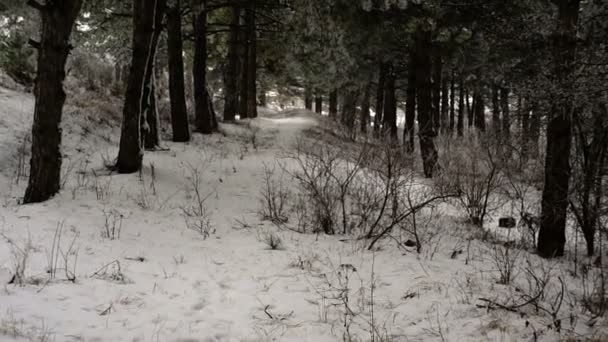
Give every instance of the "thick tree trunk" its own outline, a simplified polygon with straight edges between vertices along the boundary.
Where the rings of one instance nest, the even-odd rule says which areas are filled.
[[[420,150],[423,163],[424,174],[428,179],[433,176],[438,158],[438,154],[435,145],[434,140],[436,133],[433,121],[433,106],[432,99],[433,86],[431,80],[432,67],[431,58],[431,33],[419,30],[416,39],[416,87],[419,129]]]
[[[167,17],[167,34],[169,78],[169,88],[171,107],[171,119],[173,138],[173,142],[186,142],[190,140],[190,132],[185,94],[182,29],[181,6],[181,0],[175,0],[173,6],[167,7],[166,13]]]
[[[363,134],[367,134],[367,129],[369,122],[370,117],[371,97],[371,91],[372,83],[370,80],[365,87],[362,101],[361,106],[360,129]]]
[[[330,118],[337,119],[338,109],[338,91],[337,89],[333,89],[330,94],[329,97],[329,114]]]
[[[410,154],[414,152],[415,148],[415,129],[416,107],[416,68],[414,52],[410,52],[410,57],[408,71],[408,76],[406,94],[406,101],[405,120],[403,141],[405,146],[406,152]]]
[[[304,99],[305,103],[305,109],[312,111],[313,109],[313,103],[314,99],[313,96],[313,92],[312,90],[308,85],[305,89]]]
[[[195,37],[194,40],[194,56],[192,74],[193,78],[195,117],[195,131],[205,134],[211,134],[213,131],[213,125],[214,115],[212,111],[212,105],[208,91],[206,82],[207,64],[207,0],[194,0],[193,5],[193,21]],[[234,108],[233,106],[232,117],[234,120]],[[229,97],[227,92],[226,96],[227,102]],[[234,102],[234,97],[229,99]]]
[[[247,90],[247,97],[246,104],[247,115],[252,118],[256,118],[258,116],[257,109],[256,94],[257,96],[257,44],[256,21],[256,0],[249,0],[247,12],[245,18],[245,22],[247,30],[247,83],[243,85]]]
[[[386,75],[384,102],[383,127],[384,134],[387,135],[388,134],[393,142],[398,141],[397,132],[397,117],[396,112],[397,108],[396,99],[396,75],[392,66],[393,65],[389,65],[387,74]]]
[[[385,82],[386,84],[387,67],[388,67],[386,63],[380,63],[378,83],[376,95],[376,101],[374,123],[374,133],[376,137],[379,137],[380,131],[382,125],[384,112]]]
[[[528,153],[535,157],[539,155],[539,143],[541,127],[541,114],[538,109],[538,105],[532,102],[530,104],[530,115],[529,122],[528,135],[529,139],[527,145]]]
[[[437,134],[441,128],[441,111],[440,107],[441,103],[442,72],[442,59],[440,54],[436,53],[432,61],[432,68],[433,72],[432,79],[432,103],[433,109],[432,117],[434,129]]]
[[[482,132],[484,132],[486,128],[485,115],[485,103],[483,95],[480,91],[475,94],[474,104],[474,116],[475,128]]]
[[[455,82],[455,71],[453,68],[450,81],[450,98],[449,103],[450,101],[449,108],[450,113],[449,116],[449,131],[450,135],[453,134],[455,127],[455,93],[456,89]]]
[[[500,111],[499,94],[498,85],[492,85],[492,129],[496,137],[500,138],[501,130]]]
[[[319,114],[321,114],[322,113],[323,99],[321,94],[317,94],[315,97],[315,112]]]
[[[459,87],[459,106],[458,110],[457,133],[458,137],[462,137],[464,133],[464,121],[465,103],[465,99],[466,93],[465,95],[464,80],[462,75],[461,75]]]
[[[238,100],[239,96],[237,83],[239,58],[238,52],[239,44],[239,26],[240,8],[236,3],[232,7],[232,17],[230,27],[230,36],[227,71],[225,77],[225,91],[224,118],[223,116],[224,121],[235,121],[238,108]]]
[[[471,104],[471,100],[469,90],[468,88],[465,88],[465,100],[466,104],[467,120],[467,125],[469,128],[473,127],[474,123],[473,117],[474,115],[473,110],[474,106]],[[474,93],[473,96],[474,98]]]
[[[160,144],[160,122],[158,114],[156,98],[157,97],[155,80],[156,68],[156,53],[159,41],[160,35],[163,29],[162,22],[166,5],[166,0],[156,0],[156,7],[154,21],[154,30],[150,54],[148,58],[148,64],[144,81],[144,91],[142,101],[142,121],[145,122],[142,129],[142,133],[144,148],[152,150],[158,148]]]
[[[358,95],[356,91],[350,90],[345,92],[346,93],[343,99],[342,114],[342,123],[350,130],[348,131],[352,133],[355,127],[356,109],[356,103]]]
[[[545,180],[542,198],[541,223],[539,233],[537,250],[540,256],[546,258],[564,255],[566,219],[567,215],[570,172],[570,156],[572,132],[571,113],[573,106],[572,76],[574,69],[578,15],[579,15],[580,0],[553,0],[558,6],[557,24],[554,34],[554,61],[553,78],[559,92],[553,101],[552,108],[547,127],[547,141],[545,167]]]
[[[148,130],[145,134],[144,145],[146,149],[153,150],[159,148],[160,144],[160,122],[157,103],[157,95],[156,78],[153,74],[150,81],[148,98],[147,107],[145,111],[146,119]]]
[[[116,167],[119,173],[131,173],[136,172],[141,169],[143,158],[143,143],[141,134],[142,114],[142,102],[144,95],[145,80],[149,63],[149,59],[152,54],[156,5],[159,0],[148,1],[144,0],[134,0],[133,11],[133,28],[132,55],[128,83],[123,111],[123,118],[119,150]]]
[[[42,18],[41,33],[41,39],[38,52],[37,75],[34,91],[35,97],[35,105],[32,132],[32,151],[29,180],[23,201],[24,204],[40,202],[48,200],[60,190],[60,176],[62,159],[61,152],[61,121],[62,111],[66,96],[63,87],[63,82],[65,78],[65,65],[70,49],[69,41],[74,24],[82,5],[82,0],[64,0],[46,4],[40,13]]]
[[[449,131],[449,121],[448,117],[449,109],[449,81],[447,77],[443,77],[442,83],[441,98],[441,109],[440,126],[440,130],[442,134],[447,134]]]
[[[510,142],[511,128],[511,123],[509,103],[509,89],[505,87],[501,87],[500,92],[500,97],[502,116],[502,136],[507,144]]]

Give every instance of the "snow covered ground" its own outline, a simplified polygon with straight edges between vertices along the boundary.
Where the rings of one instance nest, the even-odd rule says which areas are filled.
[[[23,206],[17,204],[28,179],[15,183],[19,159],[18,149],[29,129],[33,104],[31,95],[0,88],[0,233],[0,341],[343,341],[423,341],[553,341],[579,337],[608,338],[607,323],[601,319],[592,321],[579,305],[579,283],[567,273],[573,266],[567,261],[545,262],[526,252],[518,252],[516,282],[511,285],[498,285],[499,272],[493,245],[471,238],[474,234],[449,207],[433,224],[436,233],[420,255],[387,239],[375,251],[367,251],[365,241],[352,241],[343,236],[303,235],[261,221],[257,213],[265,163],[272,164],[307,129],[319,124],[312,113],[297,110],[281,113],[263,109],[262,117],[247,124],[222,125],[223,134],[208,136],[195,135],[191,144],[164,143],[169,151],[146,152],[144,172],[130,175],[110,174],[103,166],[105,160],[116,155],[117,121],[95,107],[68,104],[64,120],[65,184],[63,192],[47,203]],[[526,307],[510,311],[494,306],[489,310],[483,298],[501,303],[521,298],[522,292],[531,291],[525,269],[532,269],[564,279],[567,290],[555,317]],[[210,213],[209,237],[187,228],[182,209],[192,202],[194,180],[198,179]],[[7,284],[22,256],[27,255],[25,286]],[[553,282],[547,286],[542,303],[556,302],[560,287]],[[284,245],[278,250],[270,250],[264,240],[267,233],[279,235]],[[115,239],[108,238],[106,229],[115,227]]]

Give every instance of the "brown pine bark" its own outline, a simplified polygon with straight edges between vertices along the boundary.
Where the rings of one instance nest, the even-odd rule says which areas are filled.
[[[155,73],[156,67],[156,53],[159,41],[160,35],[163,29],[162,23],[165,12],[166,4],[166,0],[156,0],[156,5],[154,17],[154,31],[148,59],[148,65],[146,71],[144,82],[144,90],[142,100],[142,122],[145,122],[142,134],[144,146],[147,149],[153,150],[159,147],[160,143],[160,123],[157,106],[156,97],[157,98]]]
[[[193,12],[193,23],[195,36],[194,41],[194,56],[192,73],[193,79],[193,86],[195,114],[195,130],[203,134],[212,134],[214,127],[214,116],[212,104],[207,88],[207,6],[207,0],[194,0],[192,8]],[[228,92],[227,94],[227,100],[228,102]]]
[[[171,109],[172,139],[175,142],[186,142],[190,140],[190,132],[185,94],[182,29],[181,0],[175,0],[172,6],[168,6],[166,10],[167,24],[168,65],[169,69],[169,88]]]
[[[60,126],[63,107],[66,97],[63,87],[67,57],[71,48],[69,42],[74,24],[82,5],[82,0],[65,0],[45,3],[38,8],[42,19],[41,32],[41,39],[38,47],[37,76],[34,89],[35,99],[35,105],[32,132],[32,144],[29,179],[23,200],[23,204],[41,202],[49,199],[60,190],[60,175],[62,159],[61,152],[61,130]]]
[[[420,29],[416,35],[416,87],[419,129],[420,150],[423,163],[424,177],[431,178],[435,172],[438,156],[434,141],[436,133],[433,121],[433,85],[431,79],[432,68],[431,55],[431,32]]]
[[[465,96],[466,96],[463,76],[461,75],[459,87],[459,106],[458,110],[457,133],[458,137],[462,137],[464,133],[464,123],[465,101]]]
[[[383,120],[384,110],[385,85],[386,81],[387,69],[387,63],[380,63],[379,70],[378,84],[377,88],[376,97],[375,116],[374,119],[374,133],[377,138],[379,135]]]
[[[314,108],[316,113],[320,114],[322,113],[322,109],[323,101],[322,95],[318,94],[315,97],[315,101]]]
[[[225,89],[224,121],[235,121],[238,108],[238,99],[239,97],[237,79],[238,73],[239,56],[238,52],[239,44],[239,27],[240,7],[237,3],[232,6],[232,16],[230,26],[228,60],[228,64],[224,81]]]
[[[361,107],[360,125],[360,129],[362,133],[366,134],[369,122],[370,117],[371,97],[371,91],[372,83],[370,80],[366,85],[364,89]]]
[[[542,198],[541,222],[540,226],[537,249],[539,255],[546,258],[564,256],[566,219],[567,215],[570,174],[570,155],[572,135],[572,125],[571,112],[573,108],[573,82],[571,78],[574,72],[574,67],[577,33],[577,27],[580,4],[580,0],[552,0],[558,7],[556,26],[553,35],[554,56],[552,73],[554,83],[559,90],[552,102],[552,108],[547,126],[547,140],[545,166],[545,180]]]
[[[405,147],[407,153],[413,153],[415,149],[415,129],[416,107],[416,71],[415,57],[413,52],[411,51],[408,69],[408,74],[406,94],[406,99],[405,122],[403,139]]]
[[[511,134],[511,121],[509,103],[509,94],[510,90],[506,87],[500,87],[500,97],[502,117],[502,136],[506,143],[509,143]]]
[[[142,0],[133,0],[133,23],[132,56],[124,107],[119,150],[116,167],[118,173],[131,173],[136,172],[141,168],[143,159],[143,140],[141,135],[142,113],[142,101],[144,97],[145,80],[153,45],[155,14],[157,0],[150,1]]]
[[[330,118],[337,119],[338,109],[338,91],[337,89],[333,89],[330,94],[329,97],[329,114]]]
[[[455,126],[455,94],[456,90],[455,81],[455,71],[453,68],[451,75],[450,82],[450,86],[449,113],[450,111],[449,118],[449,134],[453,134]]]
[[[383,123],[382,127],[385,135],[389,135],[391,140],[396,143],[397,139],[397,117],[396,110],[397,112],[396,93],[396,75],[393,66],[389,64],[387,71],[385,83],[384,106]]]

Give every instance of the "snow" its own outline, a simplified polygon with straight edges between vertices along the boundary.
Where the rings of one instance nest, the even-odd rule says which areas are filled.
[[[32,241],[26,275],[42,282],[23,286],[5,284],[0,291],[0,341],[54,340],[64,341],[341,341],[347,329],[354,340],[370,340],[370,324],[373,320],[377,336],[390,336],[392,341],[440,341],[533,340],[536,330],[540,341],[553,341],[568,335],[565,317],[562,332],[546,328],[553,320],[543,315],[524,317],[505,310],[477,308],[479,297],[497,299],[519,296],[513,286],[497,284],[489,244],[470,238],[472,228],[460,223],[453,208],[444,208],[421,254],[398,246],[391,240],[384,241],[378,250],[367,251],[365,241],[353,241],[342,236],[302,235],[261,221],[256,212],[265,164],[273,163],[305,131],[319,124],[314,114],[299,109],[282,112],[262,108],[260,112],[263,117],[237,124],[222,124],[221,133],[210,136],[195,135],[191,144],[165,142],[168,152],[146,152],[143,174],[124,175],[110,174],[104,170],[102,155],[116,156],[116,120],[101,124],[91,116],[74,114],[93,110],[70,102],[64,122],[64,151],[69,162],[65,166],[68,179],[61,193],[46,203],[22,206],[16,203],[27,182],[14,183],[15,150],[30,124],[33,102],[31,95],[0,88],[0,184],[2,191],[0,218],[0,282],[6,284],[12,275],[15,245],[22,248]],[[198,170],[204,195],[211,194],[207,202],[214,232],[207,238],[186,227],[181,208],[191,202],[192,170]],[[51,282],[46,271],[57,226],[64,225],[60,248],[76,271],[76,282],[67,281],[62,269]],[[101,236],[107,216],[111,211],[122,225],[120,237],[113,240]],[[606,334],[606,323],[600,322],[593,329],[581,322],[570,328],[574,334]],[[282,238],[284,248],[270,251],[262,240],[263,232],[274,232]],[[574,312],[583,321],[584,314],[564,304],[560,318]],[[345,318],[344,293],[354,313]],[[543,262],[527,252],[522,252],[534,264]],[[558,272],[564,272],[568,263],[552,265]],[[568,286],[577,286],[569,277]],[[254,134],[257,148],[250,142]],[[60,269],[64,260],[59,253]]]

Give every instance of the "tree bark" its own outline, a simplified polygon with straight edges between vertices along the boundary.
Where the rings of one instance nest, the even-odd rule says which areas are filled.
[[[152,54],[156,5],[159,0],[148,1],[144,0],[133,0],[133,28],[132,55],[124,108],[119,151],[117,159],[116,169],[120,173],[133,173],[141,169],[143,158],[143,144],[141,132],[142,118],[145,81],[147,70],[149,66],[149,59]]]
[[[361,106],[360,129],[363,134],[367,134],[367,129],[369,122],[370,117],[371,97],[371,91],[372,83],[370,80],[366,85],[364,90],[362,102]]]
[[[416,107],[416,68],[414,52],[410,52],[410,57],[408,71],[408,76],[406,94],[406,105],[405,116],[404,135],[403,139],[406,151],[409,154],[413,153],[415,149],[415,129]]]
[[[389,65],[387,69],[386,79],[385,84],[383,124],[383,128],[385,135],[388,134],[393,142],[397,141],[397,118],[396,111],[397,107],[396,100],[396,75],[392,65]]]
[[[329,114],[330,118],[337,119],[338,107],[338,90],[334,88],[331,92],[329,96]]]
[[[382,126],[384,110],[384,105],[385,87],[387,71],[387,63],[380,63],[379,70],[378,87],[377,85],[376,101],[374,123],[374,133],[376,137],[379,137],[381,126]]]
[[[442,134],[447,134],[449,131],[449,121],[448,117],[449,109],[449,81],[447,77],[443,77],[442,81],[441,96],[441,107],[440,126],[440,130]]]
[[[160,122],[158,114],[156,96],[157,98],[155,73],[156,69],[156,53],[159,41],[160,35],[163,29],[162,23],[166,6],[166,0],[156,0],[156,7],[154,17],[154,31],[152,41],[144,82],[144,91],[142,99],[142,121],[146,123],[142,127],[142,136],[145,149],[156,149],[160,144]]]
[[[509,103],[509,89],[506,87],[500,87],[500,96],[502,116],[502,136],[504,140],[505,138],[505,143],[510,144],[511,128],[511,123]]]
[[[485,106],[483,94],[479,90],[474,96],[474,104],[475,102],[474,109],[474,116],[475,126],[479,131],[484,132],[486,127],[485,118]]]
[[[416,39],[416,87],[418,114],[420,149],[423,164],[423,168],[425,177],[430,178],[433,176],[438,158],[438,154],[435,145],[434,140],[436,133],[433,121],[433,105],[432,101],[433,85],[431,81],[432,66],[431,57],[431,32],[419,29]]]
[[[314,102],[313,96],[313,92],[312,90],[308,85],[305,89],[305,109],[312,111],[313,109],[313,100]]]
[[[255,118],[258,116],[257,109],[257,103],[256,99],[257,91],[257,45],[256,18],[257,0],[249,0],[245,21],[247,32],[247,83],[243,85],[247,90],[246,108],[248,117]]]
[[[322,95],[318,94],[315,97],[315,103],[314,108],[315,106],[315,112],[319,114],[322,114],[322,110],[323,100]]]
[[[63,107],[66,97],[63,87],[63,82],[65,78],[65,66],[70,49],[69,41],[74,24],[82,5],[82,0],[64,0],[46,4],[40,11],[42,21],[41,30],[41,39],[38,52],[36,84],[34,88],[35,100],[34,116],[32,130],[32,141],[29,179],[23,200],[23,204],[41,202],[49,199],[60,190],[60,176],[62,159],[61,152],[61,129],[60,125]]]
[[[173,139],[174,142],[186,142],[190,140],[190,132],[185,94],[182,29],[181,6],[181,0],[175,0],[173,6],[168,6],[166,11],[167,21],[167,34],[169,79],[169,88],[171,108],[171,119]]]
[[[501,130],[500,111],[499,94],[498,85],[492,85],[492,129],[496,136],[500,138]]]
[[[239,45],[239,27],[240,7],[235,3],[232,7],[232,16],[230,26],[230,36],[228,56],[228,64],[225,79],[225,93],[224,116],[224,121],[235,121],[238,108],[238,99],[239,97],[237,80],[239,59],[238,51]]]
[[[433,72],[432,79],[432,107],[433,112],[432,117],[434,129],[437,134],[441,128],[441,111],[440,107],[441,103],[442,73],[442,59],[440,53],[436,53],[432,61],[432,68]]]
[[[449,131],[450,135],[453,134],[455,127],[455,94],[456,90],[455,81],[455,71],[453,68],[452,70],[450,82],[450,96],[449,103],[450,101],[449,108],[450,113],[449,116]]]
[[[570,175],[570,155],[572,135],[572,127],[573,93],[571,76],[574,72],[577,28],[580,0],[553,0],[558,7],[557,24],[553,35],[554,47],[554,64],[552,73],[554,78],[554,82],[559,90],[552,102],[552,108],[547,127],[547,140],[545,166],[545,180],[542,198],[541,222],[540,226],[537,249],[540,256],[546,258],[564,255],[566,221],[568,204],[568,195]]]
[[[205,134],[211,134],[213,131],[213,125],[214,115],[212,111],[212,102],[210,102],[210,95],[207,89],[207,36],[207,0],[194,0],[192,4],[194,33],[195,33],[194,44],[194,56],[192,74],[193,78],[195,117],[195,131]],[[227,91],[226,96],[226,102],[229,97],[233,104],[234,98],[229,96]],[[232,117],[234,120],[234,108],[233,106]],[[233,86],[233,84],[227,84],[227,86]],[[234,82],[234,78],[231,82]]]
[[[464,77],[461,75],[459,87],[459,106],[458,111],[457,132],[458,137],[462,137],[464,133],[464,120],[465,102],[465,98]]]
[[[467,125],[469,128],[473,127],[474,123],[473,117],[474,117],[473,109],[474,107],[471,103],[470,93],[468,88],[465,88],[465,100],[466,104],[467,120]],[[475,94],[473,94],[473,97],[475,97]]]

